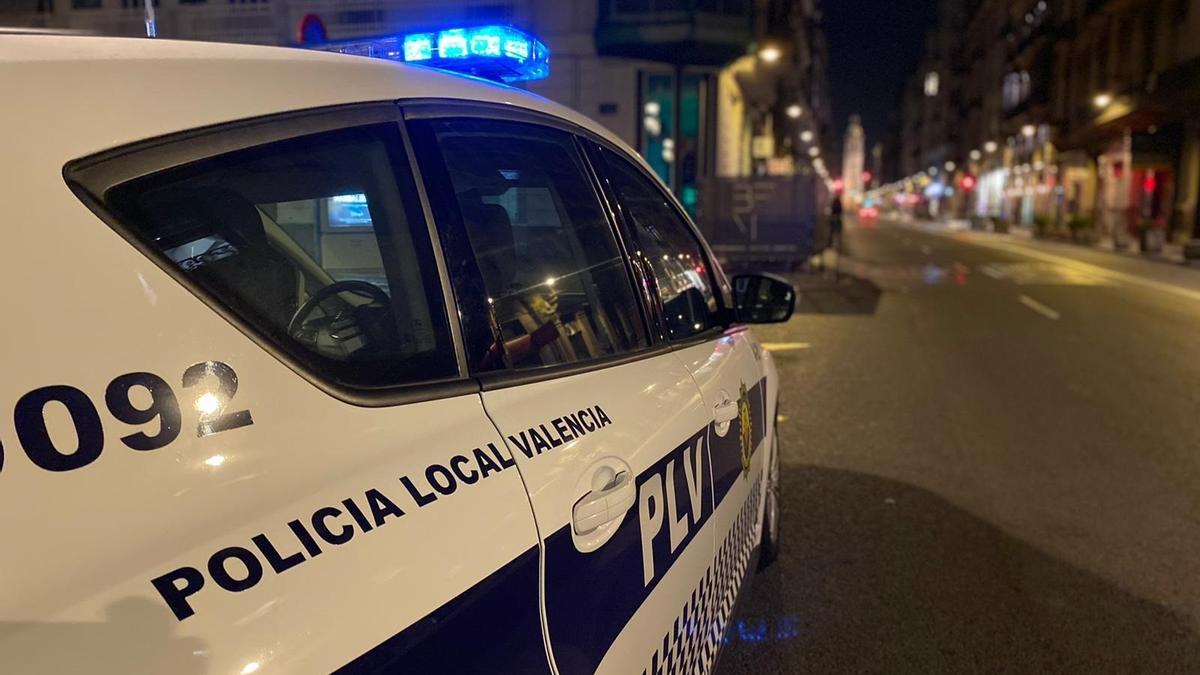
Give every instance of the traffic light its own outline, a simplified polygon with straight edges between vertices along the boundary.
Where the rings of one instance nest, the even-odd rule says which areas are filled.
[[[960,188],[964,191],[969,191],[973,190],[977,183],[977,179],[971,174],[964,174],[959,180]]]

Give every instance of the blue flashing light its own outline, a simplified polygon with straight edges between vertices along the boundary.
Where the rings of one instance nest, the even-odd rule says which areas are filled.
[[[507,83],[546,78],[549,74],[549,51],[541,41],[517,29],[505,26],[484,26],[467,28],[452,28],[434,32],[417,33],[325,45],[317,48],[329,51],[396,60],[474,75]]]
[[[441,31],[438,35],[438,48],[439,56],[444,59],[450,59],[465,58],[470,55],[468,48],[468,42],[466,32],[461,29]]]
[[[405,36],[403,43],[403,60],[407,62],[417,62],[431,59],[433,55],[434,34],[414,34]]]
[[[504,52],[506,56],[519,59],[524,60],[529,58],[530,42],[522,39],[509,39],[505,41]]]

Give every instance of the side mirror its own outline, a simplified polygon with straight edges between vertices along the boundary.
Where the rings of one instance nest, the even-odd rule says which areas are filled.
[[[734,276],[733,283],[735,308],[738,322],[760,324],[787,322],[795,310],[796,293],[790,283],[778,276],[766,274],[746,274]]]

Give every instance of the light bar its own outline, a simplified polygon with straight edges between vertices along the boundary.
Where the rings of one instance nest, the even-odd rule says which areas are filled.
[[[434,32],[424,32],[323,45],[315,48],[340,53],[401,61],[469,74],[507,83],[546,78],[549,74],[549,51],[541,41],[515,28],[504,26],[477,27],[452,28]]]

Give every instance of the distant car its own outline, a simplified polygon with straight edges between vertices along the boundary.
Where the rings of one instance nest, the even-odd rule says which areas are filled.
[[[858,209],[858,218],[861,223],[875,222],[879,216],[879,211],[877,207],[871,206],[863,206]]]
[[[636,154],[604,127],[570,110],[512,87],[387,60],[291,49],[93,37],[7,36],[0,39],[3,86],[20,100],[0,110],[0,193],[7,215],[0,265],[10,323],[0,355],[1,512],[0,664],[10,673],[454,672],[469,673],[709,672],[740,587],[758,560],[774,557],[779,535],[778,373],[772,359],[745,324],[786,321],[796,298],[789,284],[764,274],[727,278],[675,198]],[[499,29],[437,35],[442,55],[461,54],[477,76],[496,58],[513,72],[538,59],[539,44]],[[413,59],[430,60],[430,33],[412,44]]]

